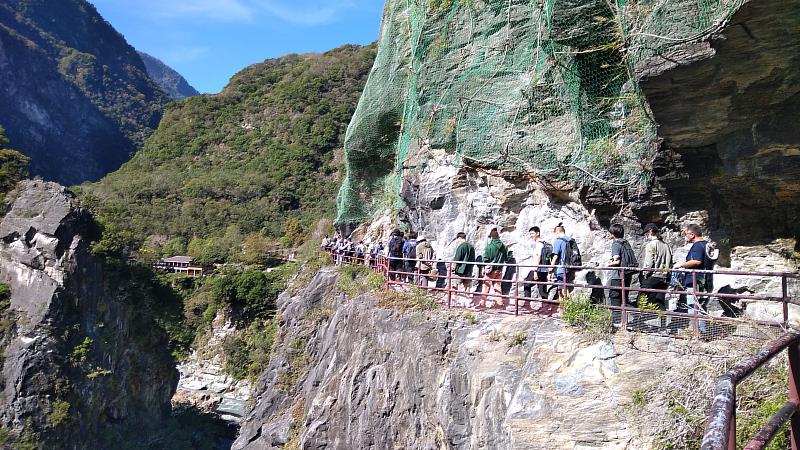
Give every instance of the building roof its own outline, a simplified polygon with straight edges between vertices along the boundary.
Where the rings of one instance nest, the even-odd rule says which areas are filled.
[[[188,264],[192,263],[193,259],[192,257],[188,256],[174,256],[169,258],[165,258],[160,261],[163,263],[184,263]]]

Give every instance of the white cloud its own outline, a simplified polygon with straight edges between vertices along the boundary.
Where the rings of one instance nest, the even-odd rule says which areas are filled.
[[[310,26],[325,24],[332,22],[339,18],[341,13],[355,6],[353,1],[327,1],[301,0],[297,1],[275,0],[258,0],[256,2],[261,9],[270,15],[290,24]]]
[[[205,19],[215,21],[240,22],[252,20],[257,12],[253,6],[254,0],[91,0],[97,7],[122,8],[139,17],[146,19],[178,19],[182,18],[195,19]]]

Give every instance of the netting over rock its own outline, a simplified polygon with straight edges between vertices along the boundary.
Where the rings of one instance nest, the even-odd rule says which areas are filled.
[[[431,148],[444,149],[456,156],[456,163],[495,169],[509,176],[529,175],[584,184],[596,183],[620,187],[646,186],[650,180],[653,159],[658,148],[656,128],[636,82],[636,66],[681,44],[701,39],[718,30],[745,0],[387,0],[377,59],[346,136],[346,176],[338,198],[339,223],[362,221],[375,209],[398,206],[401,183],[425,163]]]

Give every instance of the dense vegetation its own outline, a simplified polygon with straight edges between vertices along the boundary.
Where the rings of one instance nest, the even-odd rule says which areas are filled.
[[[30,159],[17,151],[7,148],[9,141],[4,134],[4,129],[0,126],[0,200],[2,200],[6,193],[12,189],[18,182],[27,177],[28,173],[27,167]]]
[[[142,258],[187,252],[205,262],[243,261],[256,264],[269,249],[298,245],[309,227],[322,216],[333,216],[340,161],[336,156],[343,145],[344,134],[374,59],[375,47],[345,46],[323,54],[291,55],[252,66],[237,74],[222,93],[191,98],[169,107],[157,131],[131,161],[99,182],[79,188],[85,204],[95,211],[106,230],[105,250],[136,249]]]

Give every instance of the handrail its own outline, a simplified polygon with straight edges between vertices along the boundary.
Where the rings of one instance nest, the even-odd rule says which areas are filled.
[[[793,450],[798,449],[800,434],[800,420],[798,388],[800,387],[800,333],[792,331],[787,333],[767,344],[755,355],[738,364],[726,373],[719,377],[705,434],[701,446],[701,450],[736,450],[736,386],[784,350],[788,351],[789,361],[788,381],[789,389],[789,400],[761,429],[745,448],[747,450],[759,450],[766,447],[785,424],[791,419],[791,441]]]
[[[800,450],[800,352],[800,332],[791,331],[770,342],[755,355],[738,364],[726,373],[719,377],[701,450],[736,450],[736,386],[784,350],[788,351],[789,363],[788,379],[789,391],[789,400],[761,429],[744,450],[763,450],[788,421],[790,423],[792,450]],[[563,281],[520,281],[520,268],[547,269],[560,268],[564,266],[541,265],[501,264],[478,262],[465,262],[473,266],[500,266],[514,270],[513,279],[490,280],[489,283],[514,283],[517,288],[513,295],[498,293],[479,292],[484,299],[490,297],[514,301],[515,315],[519,315],[519,301],[536,300],[545,303],[560,303],[548,298],[530,298],[519,295],[519,285],[599,288],[621,290],[622,301],[620,306],[601,305],[608,309],[621,312],[622,328],[626,327],[628,311],[643,311],[628,305],[624,295],[629,291],[673,294],[692,294],[688,291],[636,288],[623,285],[610,287],[601,285],[570,283]],[[426,281],[422,288],[447,293],[447,307],[452,307],[453,295],[477,293],[452,288],[453,280],[486,282],[482,277],[456,277],[453,273],[454,265],[464,264],[464,261],[423,261],[432,266],[443,262],[447,267],[447,275],[391,270],[390,261],[416,262],[421,260],[380,255],[365,255],[359,258],[340,254],[326,249],[343,262],[353,262],[368,265],[384,276],[387,290],[391,285],[407,286],[416,284],[402,281],[403,276],[439,280],[444,279],[446,287],[430,287]],[[783,322],[755,322],[762,325],[788,327],[788,305],[800,303],[789,297],[787,279],[798,278],[798,274],[778,272],[754,272],[681,269],[667,270],[691,274],[693,289],[697,288],[697,274],[719,274],[764,277],[781,277],[781,297],[729,294],[708,292],[703,294],[719,298],[750,299],[783,302]],[[737,320],[666,311],[659,313],[672,317],[692,319],[693,331],[697,331],[700,320],[725,322]],[[631,269],[642,270],[637,268],[587,266],[570,266],[569,269],[602,271]]]
[[[515,306],[514,314],[519,315],[519,301],[539,301],[545,304],[560,304],[558,299],[531,297],[521,295],[520,288],[533,293],[534,287],[548,286],[570,291],[575,288],[598,289],[607,289],[620,292],[621,304],[617,306],[605,304],[598,305],[613,311],[620,311],[622,327],[627,328],[628,313],[653,313],[633,307],[628,300],[628,295],[632,292],[647,294],[677,295],[687,298],[686,304],[679,305],[685,312],[659,310],[659,314],[683,320],[690,319],[693,332],[704,332],[706,322],[738,323],[737,316],[717,317],[705,315],[704,304],[698,303],[701,299],[712,297],[727,301],[733,300],[762,301],[782,303],[782,321],[749,321],[753,324],[789,328],[789,304],[800,304],[800,300],[790,298],[788,290],[788,278],[795,278],[797,274],[777,272],[756,272],[686,269],[649,269],[601,266],[568,266],[572,273],[584,270],[600,272],[604,271],[635,270],[641,272],[660,272],[664,274],[664,281],[670,279],[666,276],[671,272],[680,272],[686,274],[684,284],[664,289],[658,289],[636,286],[626,286],[624,276],[619,284],[612,287],[590,282],[580,283],[563,276],[559,281],[552,280],[532,279],[528,276],[520,280],[520,274],[524,269],[529,272],[560,269],[565,266],[547,265],[471,262],[447,260],[424,261],[433,267],[443,263],[446,268],[446,273],[435,270],[425,277],[438,283],[436,288],[420,286],[424,289],[446,293],[448,307],[452,304],[453,295],[465,295],[464,291],[452,288],[453,280],[458,279],[461,283],[486,282],[479,269],[483,266],[504,267],[506,273],[513,270],[513,279],[496,280],[504,286],[505,294],[494,292],[490,297],[504,301],[513,301]],[[781,277],[781,295],[758,295],[751,293],[734,294],[721,292],[701,292],[697,289],[699,275],[708,273],[760,277]],[[420,280],[416,268],[409,272],[404,272],[403,267],[420,263],[419,259],[389,256],[382,254],[364,254],[356,257],[354,252],[342,252],[329,248],[323,248],[340,262],[372,265],[374,270],[383,274],[387,288],[392,285],[411,285],[402,279]],[[463,277],[453,275],[454,267],[465,263],[479,268],[477,276]],[[508,286],[516,287],[513,297]]]

